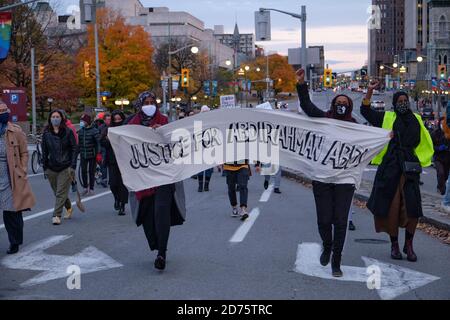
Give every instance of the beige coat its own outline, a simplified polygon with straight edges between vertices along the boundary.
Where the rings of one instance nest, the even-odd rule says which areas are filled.
[[[25,135],[20,127],[11,123],[8,123],[5,142],[6,142],[6,147],[7,159],[13,196],[13,203],[15,211],[21,211],[32,208],[35,204],[35,198],[30,186],[27,175],[28,161],[28,152],[26,136]]]

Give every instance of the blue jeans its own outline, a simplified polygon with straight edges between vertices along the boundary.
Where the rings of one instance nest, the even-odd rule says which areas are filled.
[[[270,182],[272,176],[273,177],[274,179],[274,187],[276,188],[280,188],[281,184],[281,175],[282,177],[281,166],[275,175],[272,175],[274,176],[269,175],[265,175],[265,181]]]
[[[444,206],[450,206],[450,179],[448,179],[446,185],[446,192],[444,197],[442,203]]]

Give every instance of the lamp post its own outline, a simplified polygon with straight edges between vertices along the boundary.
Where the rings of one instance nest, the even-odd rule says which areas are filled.
[[[191,48],[191,52],[196,55],[199,51],[199,49],[195,44],[191,44],[178,49],[173,51],[170,51],[170,43],[169,41],[169,45],[168,60],[169,58],[168,71],[167,81],[168,87],[168,93],[169,99],[172,95],[172,85],[171,81],[172,77],[171,71],[172,55],[176,54],[186,49]],[[171,119],[171,115],[172,111],[170,103],[167,103],[168,116],[169,120]],[[167,101],[166,97],[166,93],[163,87],[163,101]]]
[[[116,100],[115,103],[116,106],[120,106],[122,111],[123,111],[124,107],[124,105],[127,106],[130,104],[129,100],[125,99],[119,99],[121,100]]]

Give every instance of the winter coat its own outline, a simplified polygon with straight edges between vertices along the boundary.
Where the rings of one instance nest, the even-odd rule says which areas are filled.
[[[11,123],[8,123],[5,140],[6,144],[7,161],[8,165],[12,191],[13,197],[13,203],[14,209],[18,212],[30,209],[35,205],[36,201],[27,177],[28,161],[29,156],[26,136],[25,135],[20,127]]]
[[[445,134],[443,130],[439,127],[433,131],[431,135],[433,142],[435,153],[435,160],[442,161],[447,161],[447,160],[450,156],[450,142],[445,136]],[[446,148],[443,151],[442,148]]]
[[[61,129],[58,134],[53,133],[49,128],[44,131],[41,147],[43,162],[43,169],[45,170],[49,169],[55,172],[60,172],[70,167],[75,169],[77,165],[77,146],[74,134],[70,128]]]
[[[79,151],[81,158],[86,160],[95,158],[100,151],[100,133],[98,129],[93,126],[87,128],[83,128],[78,131],[79,145]]]
[[[377,171],[372,192],[367,205],[369,209],[375,216],[384,218],[388,216],[392,202],[399,187],[401,176],[405,174],[406,180],[403,189],[407,214],[411,218],[418,218],[423,216],[420,188],[420,174],[404,173],[402,168],[405,161],[412,162],[420,162],[415,153],[415,148],[420,144],[421,134],[421,128],[419,122],[412,112],[409,112],[405,115],[397,115],[393,128],[394,138],[390,141],[387,152],[384,157],[382,162]],[[385,112],[378,112],[371,109],[370,106],[362,105],[360,110],[365,119],[373,126],[382,128],[385,114]]]

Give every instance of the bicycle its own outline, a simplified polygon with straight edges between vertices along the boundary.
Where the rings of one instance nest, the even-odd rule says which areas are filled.
[[[42,136],[36,136],[36,150],[33,151],[31,158],[31,168],[33,173],[36,175],[43,166],[43,159],[41,149]]]

